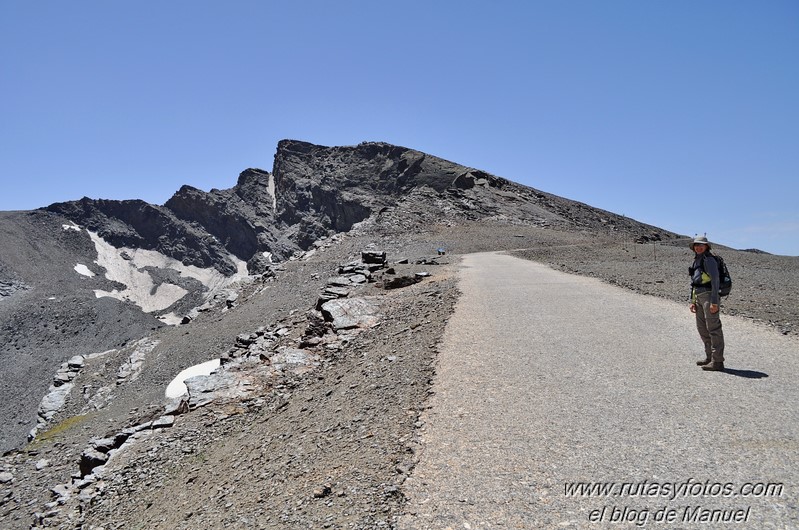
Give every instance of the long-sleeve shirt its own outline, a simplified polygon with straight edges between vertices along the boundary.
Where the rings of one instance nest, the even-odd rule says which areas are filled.
[[[720,288],[720,276],[718,268],[718,263],[714,256],[707,251],[701,255],[696,256],[693,266],[693,272],[691,284],[693,288],[693,300],[697,293],[711,291],[711,304],[720,304],[719,286]]]

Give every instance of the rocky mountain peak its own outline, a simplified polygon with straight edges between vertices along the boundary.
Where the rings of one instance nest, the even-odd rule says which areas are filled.
[[[271,173],[260,169],[249,168],[239,174],[236,186],[234,188],[236,194],[244,201],[254,206],[268,204],[274,205],[274,183]]]

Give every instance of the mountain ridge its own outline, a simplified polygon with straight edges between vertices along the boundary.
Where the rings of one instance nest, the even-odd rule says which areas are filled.
[[[415,459],[414,425],[427,391],[437,343],[457,295],[452,266],[460,253],[533,247],[560,254],[598,244],[660,245],[678,255],[679,235],[417,151],[379,142],[332,148],[287,139],[279,144],[272,172],[251,168],[242,172],[232,189],[203,191],[184,185],[163,205],[84,198],[29,212],[0,213],[0,245],[15,251],[0,258],[0,281],[4,286],[0,300],[0,357],[11,369],[3,373],[0,415],[9,427],[3,431],[4,468],[14,477],[3,521],[10,527],[27,527],[31,516],[23,506],[56,503],[52,515],[35,518],[37,526],[69,520],[79,513],[96,523],[111,512],[89,510],[102,494],[85,480],[110,485],[127,471],[100,478],[104,464],[95,469],[82,456],[91,437],[126,437],[123,430],[162,420],[165,386],[182,369],[217,358],[225,359],[219,379],[251,390],[256,397],[191,398],[190,413],[171,421],[211,448],[223,443],[230,432],[223,424],[206,437],[201,426],[228,409],[331,445],[331,458],[298,459],[297,478],[304,466],[333,465],[338,458],[349,471],[337,481],[326,479],[322,468],[311,474],[324,499],[326,480],[353,509],[357,527],[369,528],[392,517],[403,503],[397,489]],[[358,460],[347,455],[372,437],[375,441],[367,478],[357,473]],[[351,331],[335,320],[336,303],[342,311],[375,310]],[[308,491],[305,479],[284,478],[289,485],[270,502],[280,503]],[[316,430],[318,421],[350,425],[345,436],[335,443]],[[302,527],[317,526],[320,516],[283,507],[286,517]],[[169,457],[180,459],[180,436],[145,432],[177,453]],[[39,401],[50,392],[58,394],[61,408],[43,414]],[[115,458],[121,468],[146,456],[128,448]],[[59,464],[32,471],[31,458],[45,458]],[[53,496],[40,484],[59,485],[73,497]],[[146,494],[157,504],[168,499],[157,488]],[[282,455],[291,448],[269,441],[270,450]],[[335,416],[355,403],[360,404],[346,419]],[[293,393],[301,393],[311,406],[291,399]],[[35,440],[27,446],[24,438],[36,426]],[[283,468],[262,462],[277,477]],[[80,504],[76,489],[84,488],[86,504]],[[309,409],[323,416],[313,421],[306,419]],[[219,474],[215,459],[208,476]],[[350,390],[339,393],[338,381]],[[113,443],[101,448],[117,452]]]
[[[40,252],[18,261],[3,259],[5,312],[13,310],[11,299],[43,290],[57,294],[59,286],[76,284],[81,294],[62,311],[48,307],[26,310],[24,302],[7,320],[31,324],[0,329],[0,338],[24,351],[30,369],[43,370],[35,377],[37,392],[44,392],[45,373],[69,356],[66,350],[80,351],[83,332],[96,336],[107,334],[97,317],[89,317],[75,337],[65,337],[56,349],[37,332],[44,321],[56,322],[109,299],[95,297],[114,292],[129,301],[102,315],[121,314],[118,318],[129,329],[139,329],[128,340],[138,338],[144,331],[183,319],[189,311],[217,294],[209,285],[169,270],[164,260],[172,258],[184,266],[217,271],[232,282],[240,273],[242,262],[247,263],[248,274],[269,274],[276,264],[313,249],[316,243],[366,222],[394,230],[420,230],[431,223],[492,220],[502,223],[552,229],[581,230],[650,241],[674,239],[676,234],[522,185],[415,150],[380,142],[365,142],[354,146],[328,147],[295,140],[282,140],[278,145],[272,172],[251,168],[241,172],[233,188],[205,191],[184,185],[162,206],[139,200],[83,199],[53,204],[32,212],[5,213],[19,226],[17,239],[3,239],[4,247],[22,249],[26,231],[36,232],[36,245],[46,251],[46,245],[60,245],[65,251],[57,264]],[[137,316],[131,281],[144,282],[140,287],[161,295],[171,292],[187,294],[162,309]],[[98,241],[107,242],[106,253],[116,253],[117,280],[97,262]],[[25,277],[36,271],[47,271],[45,280],[25,281]],[[155,252],[165,257],[149,265],[144,252]],[[33,360],[43,348],[49,351],[39,369]],[[81,265],[95,277],[78,276],[72,269]],[[111,343],[94,345],[95,350],[114,347]],[[25,311],[40,316],[26,320]],[[18,336],[32,336],[31,340],[19,341]],[[14,428],[18,441],[22,429]],[[165,299],[157,308],[173,300]]]
[[[282,261],[298,250],[307,250],[314,241],[337,232],[345,232],[371,215],[374,210],[387,207],[409,190],[424,187],[459,200],[481,186],[514,199],[526,207],[513,212],[527,217],[527,221],[557,220],[579,223],[598,229],[597,221],[605,224],[609,230],[633,231],[644,242],[676,237],[674,233],[547,193],[418,151],[381,142],[364,142],[356,146],[328,147],[295,140],[281,140],[278,145],[272,172],[251,168],[242,172],[234,188],[206,192],[184,184],[162,207],[137,200],[84,199],[49,205],[46,209],[93,230],[116,246],[131,245],[158,250],[185,263],[208,267],[212,262],[223,274],[232,275],[236,268],[224,259],[222,248],[246,262],[258,252],[269,252]],[[474,212],[483,217],[490,211]]]

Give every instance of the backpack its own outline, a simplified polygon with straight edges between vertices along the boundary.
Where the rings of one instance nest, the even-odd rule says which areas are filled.
[[[722,257],[715,254],[710,255],[716,259],[720,280],[719,291],[719,295],[723,297],[729,295],[732,287],[732,280],[726,265]]]

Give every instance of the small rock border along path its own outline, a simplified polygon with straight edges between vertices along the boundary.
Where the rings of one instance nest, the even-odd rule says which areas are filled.
[[[799,389],[795,379],[799,362],[795,341],[755,323],[731,316],[722,316],[727,344],[725,373],[704,372],[694,364],[703,352],[687,305],[630,292],[592,279],[558,272],[540,264],[497,253],[465,255],[459,271],[459,287],[463,293],[446,328],[429,408],[423,415],[423,456],[403,488],[410,502],[397,527],[401,529],[490,528],[712,528],[799,528],[798,476],[799,462]]]

